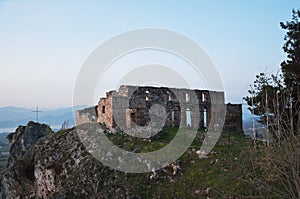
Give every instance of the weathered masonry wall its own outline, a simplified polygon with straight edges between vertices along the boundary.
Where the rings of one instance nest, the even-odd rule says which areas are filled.
[[[226,105],[226,114],[225,121],[223,129],[223,131],[229,132],[233,132],[242,133],[243,126],[242,125],[242,105],[240,104],[230,104],[230,103]]]
[[[76,125],[84,124],[85,123],[96,122],[98,117],[98,115],[97,106],[92,107],[86,108],[82,110],[78,110],[75,112],[76,116]]]
[[[111,91],[106,93],[106,98],[101,98],[97,106],[96,116],[99,123],[105,123],[107,127],[111,129],[118,127],[124,130],[127,129],[134,128],[137,126],[159,125],[161,122],[161,114],[165,114],[165,127],[179,127],[205,128],[209,126],[218,127],[219,118],[223,118],[226,113],[224,128],[225,131],[242,132],[242,110],[241,105],[231,104],[226,105],[227,110],[225,113],[224,105],[224,93],[220,92],[204,90],[196,90],[159,87],[147,87],[125,86],[121,86],[118,91]],[[83,122],[92,121],[90,115],[83,113],[78,113],[79,117],[77,125]],[[210,125],[211,117],[214,117],[215,124]],[[213,106],[215,110],[211,110]],[[212,107],[212,102],[214,103]]]
[[[206,127],[210,121],[211,97],[213,96],[216,102],[224,105],[224,96],[223,92],[213,92],[196,90],[149,87],[121,86],[118,92],[114,91],[108,93],[106,98],[101,98],[98,105],[98,111],[99,113],[98,122],[104,123],[109,127],[113,128],[117,126],[123,129],[133,128],[137,125],[142,126],[147,126],[150,122],[155,123],[155,116],[151,117],[151,109],[154,105],[158,105],[165,110],[166,118],[166,122],[165,126],[176,127],[182,126],[183,127],[191,127],[196,128],[200,126],[202,128]],[[107,100],[112,103],[112,112],[101,112],[100,108],[105,106],[106,107],[111,107],[111,104],[107,105]],[[206,119],[204,121],[204,115],[206,115]]]
[[[115,92],[116,91],[111,91],[106,93],[107,98],[101,98],[98,103],[98,115],[97,122],[101,123],[106,124],[109,129],[113,128],[113,119],[112,106],[112,102],[113,96]]]

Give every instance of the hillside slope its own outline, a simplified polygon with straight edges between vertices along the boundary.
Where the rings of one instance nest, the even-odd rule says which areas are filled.
[[[202,198],[211,197],[220,198],[247,195],[247,186],[242,179],[246,177],[241,170],[241,158],[246,157],[240,152],[248,146],[248,141],[239,135],[223,134],[217,145],[207,158],[199,158],[197,152],[200,148],[204,136],[204,132],[199,132],[191,147],[174,163],[158,171],[139,174],[132,174],[114,170],[104,165],[90,154],[82,143],[79,137],[85,127],[81,127],[55,133],[48,134],[41,138],[19,158],[7,167],[1,174],[1,179],[0,194],[1,198]],[[150,142],[148,139],[140,139],[120,134],[114,135],[110,134],[106,134],[112,142],[126,150],[153,151],[165,145],[173,138],[176,133],[176,129],[165,129],[159,135]],[[97,132],[104,134],[106,129],[100,128]]]

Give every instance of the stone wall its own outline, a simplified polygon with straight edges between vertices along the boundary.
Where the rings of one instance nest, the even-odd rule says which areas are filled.
[[[118,91],[112,91],[107,94],[106,98],[101,98],[98,105],[98,122],[106,124],[109,128],[113,128],[117,126],[122,129],[134,128],[136,125],[141,126],[155,125],[155,123],[161,122],[155,114],[159,114],[159,112],[165,114],[165,121],[164,126],[175,127],[191,127],[196,128],[198,127],[203,128],[209,125],[211,113],[211,103],[213,102],[217,105],[224,105],[224,93],[220,92],[204,90],[196,90],[159,87],[149,87],[121,86]],[[105,111],[103,111],[103,107],[105,107]],[[205,115],[207,119],[203,119]]]
[[[232,104],[228,103],[226,106],[226,113],[225,122],[224,126],[223,131],[230,132],[234,132],[242,134],[243,133],[242,118],[242,105],[240,104]]]
[[[115,96],[115,91],[114,91],[107,92],[106,97],[107,98],[101,98],[98,103],[98,117],[97,122],[102,123],[104,124],[104,122],[109,129],[113,128],[113,123],[112,106],[112,101],[114,94]]]
[[[86,108],[82,110],[78,110],[75,112],[76,116],[76,124],[77,126],[85,123],[97,122],[98,116],[98,109],[97,111],[98,106],[94,106],[92,107]]]
[[[223,130],[226,131],[242,133],[242,108],[240,104],[229,104],[225,105],[224,100],[224,92],[211,91],[205,90],[198,90],[145,86],[147,87],[127,86],[123,85],[116,91],[111,91],[106,93],[106,97],[100,99],[97,106],[82,110],[76,112],[76,120],[77,124],[92,122],[98,122],[106,125],[110,130],[117,127],[123,130],[139,127],[144,127],[148,126],[155,127],[160,126],[165,127],[208,128],[216,128],[223,125],[225,116],[225,122]],[[214,124],[210,123],[214,120]]]

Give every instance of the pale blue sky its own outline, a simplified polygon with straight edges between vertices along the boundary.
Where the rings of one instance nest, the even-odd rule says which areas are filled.
[[[226,95],[226,101],[241,103],[241,98],[247,94],[246,85],[252,83],[256,74],[266,69],[270,72],[276,72],[280,67],[280,63],[286,58],[282,51],[283,39],[285,33],[279,26],[279,21],[286,21],[291,19],[291,10],[300,6],[299,0],[257,0],[247,1],[235,0],[219,1],[215,0],[205,1],[173,1],[169,0],[145,1],[141,0],[129,1],[38,1],[29,0],[25,1],[4,0],[0,2],[0,64],[1,68],[0,83],[0,106],[22,106],[30,108],[37,106],[48,108],[71,106],[74,83],[81,66],[91,52],[104,41],[115,35],[129,30],[146,27],[156,27],[169,29],[177,31],[191,38],[202,46],[215,64],[223,79]]]

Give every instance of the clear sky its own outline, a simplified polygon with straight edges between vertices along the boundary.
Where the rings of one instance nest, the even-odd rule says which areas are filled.
[[[280,21],[286,21],[291,19],[291,9],[300,7],[300,2],[295,0],[254,0],[250,1],[232,0],[221,1],[213,0],[184,1],[180,0],[148,1],[144,0],[94,1],[52,1],[28,0],[24,1],[2,0],[0,4],[0,65],[1,69],[0,82],[0,106],[21,106],[31,108],[37,105],[44,108],[52,108],[68,106],[72,105],[73,90],[77,75],[82,65],[92,51],[104,41],[119,33],[134,29],[146,27],[156,27],[169,29],[177,31],[191,38],[203,47],[215,64],[223,79],[226,95],[226,101],[241,103],[241,98],[247,94],[247,85],[252,83],[256,74],[263,71],[274,72],[280,69],[280,63],[286,58],[282,51],[283,39],[285,33],[279,26]]]

